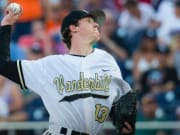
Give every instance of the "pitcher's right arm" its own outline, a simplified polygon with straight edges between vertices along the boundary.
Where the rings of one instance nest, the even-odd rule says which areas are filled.
[[[20,79],[18,73],[18,66],[17,61],[11,61],[10,58],[10,47],[11,33],[12,27],[18,19],[20,17],[21,13],[16,13],[16,15],[13,11],[13,9],[8,6],[7,6],[5,10],[4,16],[1,22],[0,33],[0,74],[9,79],[19,84],[20,84]]]

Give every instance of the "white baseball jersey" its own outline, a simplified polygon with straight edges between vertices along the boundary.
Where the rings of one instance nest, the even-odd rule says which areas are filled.
[[[54,135],[58,134],[59,135],[59,131],[58,127],[64,127],[81,132],[84,132],[93,135],[97,134],[100,130],[104,122],[108,116],[111,109],[112,103],[117,101],[121,96],[125,94],[131,89],[129,85],[123,80],[120,70],[112,56],[106,52],[95,48],[94,52],[85,57],[82,57],[68,54],[62,55],[56,55],[48,56],[44,58],[38,60],[32,61],[22,60],[24,61],[18,61],[18,70],[21,81],[21,85],[31,90],[40,95],[48,111],[50,116],[49,121],[49,131]]]

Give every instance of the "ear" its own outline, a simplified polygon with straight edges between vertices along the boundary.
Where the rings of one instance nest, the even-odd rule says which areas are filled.
[[[78,27],[74,25],[70,25],[69,28],[71,32],[76,33],[78,28]]]

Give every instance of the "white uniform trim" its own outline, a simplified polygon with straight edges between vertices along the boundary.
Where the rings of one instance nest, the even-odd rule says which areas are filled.
[[[26,88],[25,85],[22,73],[21,65],[19,64],[21,64],[19,59],[18,61],[17,59],[17,64],[18,74],[19,76],[22,89],[25,89]]]

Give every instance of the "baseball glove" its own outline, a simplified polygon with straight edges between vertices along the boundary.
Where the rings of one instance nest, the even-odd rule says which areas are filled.
[[[131,91],[129,92],[125,95],[120,98],[113,106],[110,113],[110,116],[112,120],[113,124],[115,127],[117,131],[120,135],[133,135],[135,134],[135,130],[136,114],[136,99],[137,95],[136,91]],[[122,131],[123,127],[126,127],[125,122],[127,122],[132,126],[133,130],[132,132],[127,134],[123,134]]]

